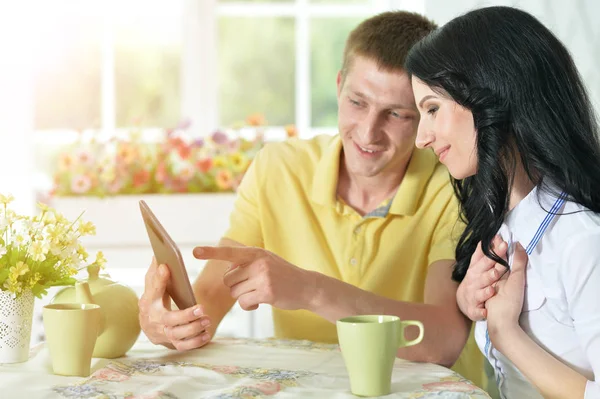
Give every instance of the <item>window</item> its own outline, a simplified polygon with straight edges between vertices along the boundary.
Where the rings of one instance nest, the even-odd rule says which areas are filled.
[[[269,126],[296,124],[302,137],[308,137],[320,131],[335,130],[336,116],[335,78],[341,63],[341,57],[347,34],[364,18],[391,8],[401,8],[424,12],[424,0],[129,0],[124,2],[93,0],[50,0],[40,3],[38,30],[35,57],[35,128],[47,141],[53,131],[101,130],[111,134],[120,129],[135,126],[146,128],[166,128],[174,126],[182,119],[191,119],[193,134],[208,134],[217,128],[237,124],[252,114],[263,114]]]
[[[308,137],[321,132],[336,132],[337,122],[336,76],[341,64],[343,48],[347,36],[352,29],[365,18],[388,9],[407,9],[424,13],[424,1],[364,0],[212,0],[217,18],[217,43],[219,84],[215,92],[218,97],[218,122],[220,126],[232,124],[253,113],[262,113],[269,125],[296,124],[301,137]]]
[[[150,1],[132,0],[121,2],[94,0],[85,0],[74,2],[70,0],[50,0],[39,3],[40,13],[45,18],[39,18],[37,41],[35,51],[35,130],[64,130],[104,129],[109,131],[134,125],[144,127],[166,127],[175,125],[180,117],[180,104],[183,1],[154,0]]]

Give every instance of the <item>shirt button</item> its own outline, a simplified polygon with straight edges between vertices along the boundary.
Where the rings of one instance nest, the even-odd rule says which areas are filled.
[[[356,258],[351,258],[350,260],[350,264],[353,266],[356,266],[357,265],[357,261]]]

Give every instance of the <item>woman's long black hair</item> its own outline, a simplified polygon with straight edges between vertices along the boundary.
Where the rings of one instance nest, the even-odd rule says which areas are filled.
[[[491,242],[508,212],[510,192],[517,162],[521,162],[529,178],[542,190],[550,190],[554,187],[565,192],[570,199],[595,212],[600,212],[600,148],[597,121],[587,93],[569,52],[557,38],[533,16],[523,11],[508,7],[489,7],[472,11],[453,20],[420,41],[409,51],[405,69],[439,93],[447,96],[472,112],[477,135],[478,168],[476,175],[460,180],[452,180],[461,208],[461,218],[467,225],[458,242],[453,280],[462,282],[478,241],[486,255],[507,266],[491,249]]]

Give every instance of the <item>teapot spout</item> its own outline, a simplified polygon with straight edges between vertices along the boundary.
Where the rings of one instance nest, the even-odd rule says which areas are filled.
[[[77,282],[75,286],[75,299],[77,303],[82,304],[95,304],[88,282]],[[99,329],[98,334],[99,336],[103,333],[106,326],[106,316],[101,308],[101,318],[99,324]]]
[[[93,299],[89,285],[87,282],[77,282],[75,288],[75,298],[77,303],[86,304],[93,304],[95,303]]]

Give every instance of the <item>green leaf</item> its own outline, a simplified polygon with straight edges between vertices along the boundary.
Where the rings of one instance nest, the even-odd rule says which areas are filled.
[[[9,274],[9,269],[7,268],[2,268],[4,269],[0,269],[0,286],[2,285],[8,276]]]
[[[39,284],[35,284],[32,288],[31,287],[33,295],[40,299],[45,295],[47,294],[47,291],[45,286]]]

